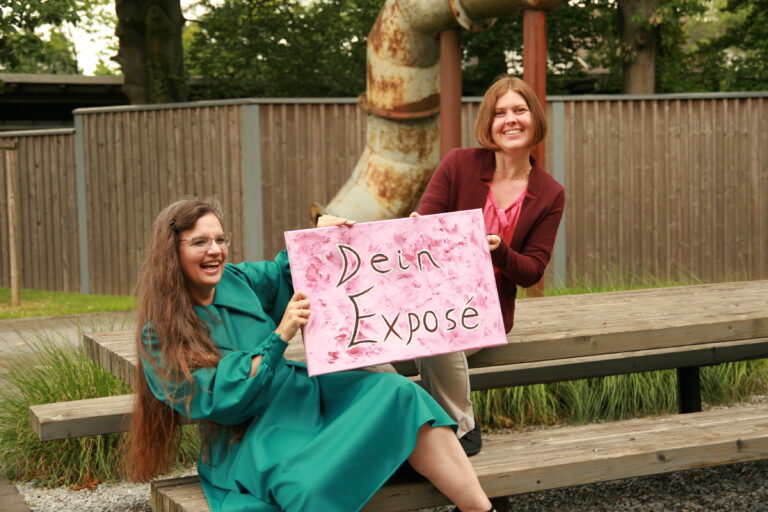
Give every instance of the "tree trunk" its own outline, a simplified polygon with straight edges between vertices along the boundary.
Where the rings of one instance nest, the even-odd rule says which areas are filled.
[[[115,0],[117,19],[117,35],[119,39],[119,50],[115,60],[120,64],[124,77],[123,91],[132,104],[160,103],[184,101],[188,96],[188,87],[183,62],[182,29],[185,21],[182,14],[179,0]]]
[[[651,94],[655,92],[655,66],[658,37],[658,30],[648,22],[659,0],[618,0],[618,9],[622,49],[622,55],[624,59],[623,70],[623,92],[627,94]]]

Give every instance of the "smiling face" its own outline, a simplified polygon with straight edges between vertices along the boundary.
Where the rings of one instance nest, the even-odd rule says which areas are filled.
[[[496,102],[491,130],[491,136],[494,143],[502,152],[509,153],[518,150],[528,150],[533,146],[534,132],[531,112],[523,96],[513,90],[509,90],[500,96]]]
[[[213,299],[216,285],[221,279],[224,267],[228,254],[228,247],[211,240],[209,244],[201,244],[199,240],[195,243],[194,239],[201,237],[211,238],[222,234],[222,227],[218,218],[212,213],[208,213],[199,218],[192,229],[182,231],[179,235],[179,246],[178,250],[180,266],[185,279],[185,286],[194,304],[203,305],[210,304]]]

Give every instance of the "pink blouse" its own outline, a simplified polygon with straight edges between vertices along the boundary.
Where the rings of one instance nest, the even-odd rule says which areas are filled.
[[[505,244],[509,245],[522,208],[523,201],[527,193],[527,189],[520,193],[510,205],[505,209],[500,208],[494,196],[490,186],[489,185],[488,191],[483,209],[483,215],[487,234],[499,234]]]

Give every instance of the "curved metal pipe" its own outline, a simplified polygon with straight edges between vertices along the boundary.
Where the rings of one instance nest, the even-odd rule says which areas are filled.
[[[314,204],[309,212],[313,219],[322,212],[361,221],[371,221],[405,216],[412,210],[439,160],[439,134],[437,117],[439,102],[439,31],[458,26],[481,31],[493,24],[493,17],[514,14],[524,9],[550,9],[561,0],[386,0],[367,39],[367,87],[357,103],[368,112],[367,144],[349,179],[325,208]]]

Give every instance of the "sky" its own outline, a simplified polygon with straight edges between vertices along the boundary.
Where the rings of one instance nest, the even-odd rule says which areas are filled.
[[[78,60],[78,65],[84,75],[93,75],[100,57],[106,62],[113,52],[107,49],[114,39],[116,44],[116,37],[114,33],[114,27],[108,26],[98,26],[95,33],[91,34],[77,27],[72,27],[70,34],[75,46]],[[116,62],[112,67],[117,69]]]

